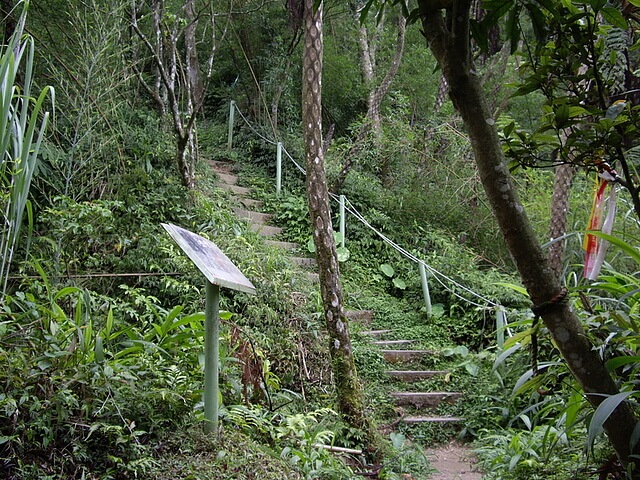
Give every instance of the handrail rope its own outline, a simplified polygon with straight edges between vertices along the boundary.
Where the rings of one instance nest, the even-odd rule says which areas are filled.
[[[345,209],[357,219],[381,238],[384,242],[388,244],[397,251],[414,262],[421,264],[426,268],[444,289],[460,299],[480,308],[486,308],[486,306],[475,302],[459,294],[449,287],[440,277],[447,280],[451,284],[461,289],[482,300],[492,307],[500,307],[500,305],[485,297],[475,292],[435,269],[391,240],[385,235],[370,224],[353,205],[349,199],[345,197],[346,200]],[[276,142],[270,140],[259,134],[242,113],[235,103],[234,107],[248,126],[253,131],[264,140],[272,144],[276,144]],[[282,150],[302,174],[306,176],[306,171],[303,167],[299,165],[282,144]],[[339,201],[339,196],[329,192],[330,197],[335,201]]]
[[[251,130],[259,137],[266,142],[275,145],[277,142],[266,137],[256,130],[252,125],[246,118],[242,113],[235,103],[234,104],[234,109],[238,112],[240,116]]]
[[[285,145],[282,145],[282,149],[283,151],[286,155],[303,175],[306,177],[306,170],[295,161],[295,160],[289,153],[284,146]]]
[[[345,205],[345,209],[355,217],[362,223],[373,231],[394,249],[403,255],[416,263],[422,264],[444,288],[457,297],[483,309],[486,306],[474,302],[460,295],[456,292],[450,289],[443,281],[440,277],[452,284],[474,296],[482,300],[493,307],[498,307],[499,305],[491,300],[475,292],[432,267],[394,242],[385,235],[370,224],[354,207],[350,200],[346,199],[349,206]]]

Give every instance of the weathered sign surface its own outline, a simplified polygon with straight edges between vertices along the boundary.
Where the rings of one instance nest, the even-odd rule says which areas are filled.
[[[255,288],[252,284],[216,245],[211,241],[197,234],[172,224],[161,224],[172,238],[212,284],[248,293],[255,294]]]

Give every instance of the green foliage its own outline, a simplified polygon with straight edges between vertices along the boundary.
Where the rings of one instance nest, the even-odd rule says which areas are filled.
[[[0,230],[0,296],[5,294],[12,261],[18,245],[25,212],[27,212],[30,230],[33,225],[32,207],[28,197],[33,175],[37,168],[39,152],[50,113],[44,111],[48,95],[54,97],[53,87],[45,87],[38,95],[34,91],[34,59],[35,49],[32,36],[23,36],[29,2],[25,2],[14,32],[6,45],[0,49],[0,75],[2,79],[2,87],[0,91],[0,183],[2,190],[0,197],[0,210],[2,214],[2,226]]]

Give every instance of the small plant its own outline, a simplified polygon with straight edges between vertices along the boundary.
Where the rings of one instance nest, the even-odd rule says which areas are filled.
[[[387,277],[391,279],[394,287],[401,290],[406,290],[407,286],[404,280],[395,275],[396,273],[394,268],[388,263],[384,263],[379,266],[380,271],[384,273]]]

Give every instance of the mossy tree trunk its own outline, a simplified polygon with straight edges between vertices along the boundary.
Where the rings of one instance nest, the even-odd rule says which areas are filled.
[[[543,320],[572,373],[583,389],[587,399],[593,406],[597,406],[607,397],[618,393],[617,386],[587,337],[579,320],[567,302],[557,302],[562,288],[539,244],[526,214],[519,200],[502,151],[494,119],[487,106],[485,94],[476,75],[470,52],[470,8],[473,0],[419,0],[418,5],[423,31],[430,48],[437,60],[449,85],[449,94],[455,107],[463,119],[470,139],[481,180],[502,233],[524,284],[534,305],[547,307],[539,310]],[[635,463],[634,478],[640,478],[640,461],[632,456],[640,453],[638,446],[630,447],[637,420],[627,403],[620,403],[604,424],[604,428],[619,458],[624,464]]]
[[[358,380],[348,328],[348,324],[343,310],[343,297],[332,224],[322,145],[321,100],[321,86],[323,49],[322,26],[322,3],[314,10],[314,0],[304,0],[304,48],[302,94],[302,113],[307,175],[307,188],[310,216],[313,228],[313,239],[315,246],[326,325],[330,339],[330,351],[333,379],[336,386],[338,409],[349,424],[368,433],[374,431],[364,411],[362,390]]]

